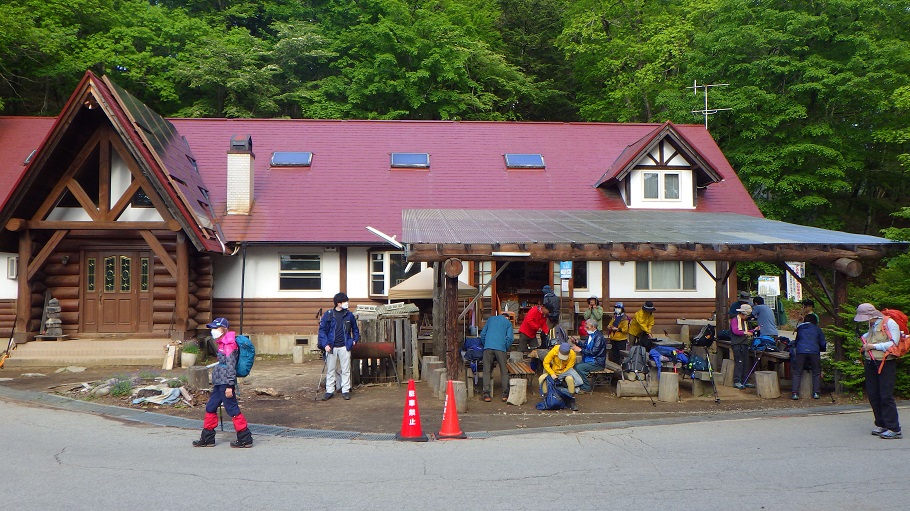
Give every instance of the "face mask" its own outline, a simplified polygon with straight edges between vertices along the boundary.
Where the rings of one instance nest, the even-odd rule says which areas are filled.
[[[347,310],[349,307],[349,302],[343,302],[340,304],[343,310]]]
[[[614,310],[614,314],[617,315],[621,315],[622,313],[622,309],[616,308]]]
[[[212,328],[211,333],[212,338],[217,340],[219,338],[223,335],[223,332],[219,329],[213,329]]]

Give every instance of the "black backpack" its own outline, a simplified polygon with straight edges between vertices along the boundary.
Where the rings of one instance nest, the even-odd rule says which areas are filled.
[[[648,361],[648,352],[642,345],[633,345],[630,349],[628,354],[623,361],[622,366],[623,372],[630,373],[645,373],[649,372]]]
[[[710,347],[715,341],[716,330],[714,326],[710,325],[705,325],[696,337],[691,339],[691,345],[694,347]]]

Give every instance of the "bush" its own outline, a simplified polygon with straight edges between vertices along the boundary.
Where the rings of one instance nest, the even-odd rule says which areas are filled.
[[[132,387],[132,381],[128,379],[120,379],[111,387],[110,396],[127,396],[131,395]]]
[[[198,345],[194,343],[184,343],[182,349],[183,353],[195,354],[200,354],[200,349]]]

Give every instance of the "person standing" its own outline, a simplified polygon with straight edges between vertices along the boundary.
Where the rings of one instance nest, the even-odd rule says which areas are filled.
[[[812,374],[813,399],[819,399],[821,388],[821,352],[826,351],[826,340],[823,332],[817,325],[817,315],[805,315],[803,322],[797,325],[794,343],[791,349],[792,371],[792,382],[791,399],[798,400],[801,381],[804,368],[808,365]]]
[[[734,371],[733,375],[734,383],[734,387],[738,389],[749,388],[754,388],[755,385],[744,380],[747,376],[748,371],[749,349],[754,332],[749,329],[748,319],[752,312],[752,307],[748,304],[742,304],[737,310],[737,316],[731,320],[731,349],[733,354],[734,364]]]
[[[483,345],[483,394],[482,399],[486,402],[491,402],[492,386],[492,366],[494,357],[499,368],[502,390],[502,402],[507,401],[509,394],[509,377],[507,363],[507,352],[513,341],[514,333],[512,323],[509,318],[503,315],[496,315],[488,318],[480,334],[481,341]]]
[[[354,346],[360,339],[359,330],[355,316],[349,310],[348,296],[340,291],[333,298],[334,307],[324,314],[320,322],[318,337],[318,347],[325,352],[326,376],[326,392],[322,400],[325,401],[333,397],[336,387],[336,364],[341,366],[341,385],[342,395],[345,400],[350,400],[351,380],[351,352]]]
[[[656,309],[651,301],[646,301],[640,310],[634,314],[630,322],[629,329],[629,336],[633,343],[640,344],[645,339],[651,337],[651,332],[655,323],[653,313]]]
[[[599,305],[596,297],[589,297],[587,301],[588,307],[583,316],[585,320],[594,319],[597,325],[597,330],[603,331],[603,323],[604,309]]]
[[[230,446],[236,448],[247,448],[252,447],[253,441],[247,422],[240,410],[236,395],[236,367],[239,356],[239,348],[236,341],[236,332],[228,330],[229,323],[225,318],[221,317],[206,325],[211,331],[211,335],[218,347],[216,354],[219,362],[213,368],[211,377],[213,388],[209,399],[206,405],[202,432],[199,440],[191,442],[194,447],[211,447],[215,445],[215,428],[218,424],[217,410],[221,404],[232,419],[237,437],[236,441],[230,442]]]
[[[752,314],[756,321],[759,335],[770,337],[776,340],[778,336],[778,331],[776,317],[775,313],[769,306],[765,305],[763,297],[757,295],[753,300]]]
[[[554,292],[550,285],[545,285],[542,289],[544,295],[542,304],[550,310],[548,316],[554,317],[554,318],[558,324],[561,309],[560,308],[560,299]]]
[[[801,301],[802,305],[802,312],[803,316],[811,315],[815,317],[816,321],[816,324],[819,324],[819,319],[818,315],[814,311],[814,301],[810,299],[805,299]]]
[[[549,310],[544,306],[538,305],[531,308],[525,315],[519,328],[519,351],[526,353],[532,349],[536,349],[537,345],[537,333],[540,329],[545,336],[549,331],[545,317],[549,314]]]
[[[622,358],[621,352],[628,349],[629,328],[630,318],[625,312],[623,302],[618,302],[614,305],[613,314],[608,323],[605,332],[608,336],[611,344],[611,350],[612,360],[617,363],[620,363]]]
[[[577,356],[581,356],[581,362],[575,365],[575,370],[579,374],[580,378],[578,389],[585,392],[590,392],[592,387],[588,378],[588,374],[592,371],[604,369],[606,360],[606,343],[603,334],[597,327],[597,322],[593,318],[587,320],[585,325],[588,332],[587,339],[580,339],[578,345],[572,346]]]
[[[731,319],[735,318],[738,314],[738,310],[741,306],[745,304],[752,305],[751,300],[751,294],[747,291],[740,291],[738,295],[738,300],[732,303],[730,308],[728,312],[728,317]]]
[[[896,381],[897,360],[892,355],[885,356],[885,351],[896,344],[900,337],[900,330],[898,325],[893,319],[886,317],[870,303],[862,303],[857,308],[854,322],[867,323],[869,329],[861,337],[862,344],[861,349],[864,355],[865,386],[868,399],[874,415],[875,425],[871,433],[884,439],[902,439],[902,434],[897,409],[893,394]]]

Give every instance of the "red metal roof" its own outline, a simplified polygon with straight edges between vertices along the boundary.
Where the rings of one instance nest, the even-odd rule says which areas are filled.
[[[627,148],[661,126],[655,124],[559,123],[241,119],[169,119],[190,145],[226,238],[231,241],[307,243],[374,244],[382,241],[364,228],[369,225],[391,235],[402,235],[402,210],[424,208],[565,210],[570,209],[627,210],[617,192],[593,187]],[[696,211],[763,216],[708,132],[700,125],[673,125],[725,180],[710,186],[699,199]],[[254,208],[251,215],[224,217],[226,198],[226,157],[232,135],[252,135],[255,158]],[[0,118],[0,138],[15,136],[18,144],[0,146],[0,195],[6,197],[31,148],[11,151],[12,147],[37,147],[54,119]],[[503,153],[543,153],[547,170],[506,170]],[[430,170],[390,169],[391,152],[430,153]],[[312,167],[270,167],[269,160],[274,151],[312,151]]]

